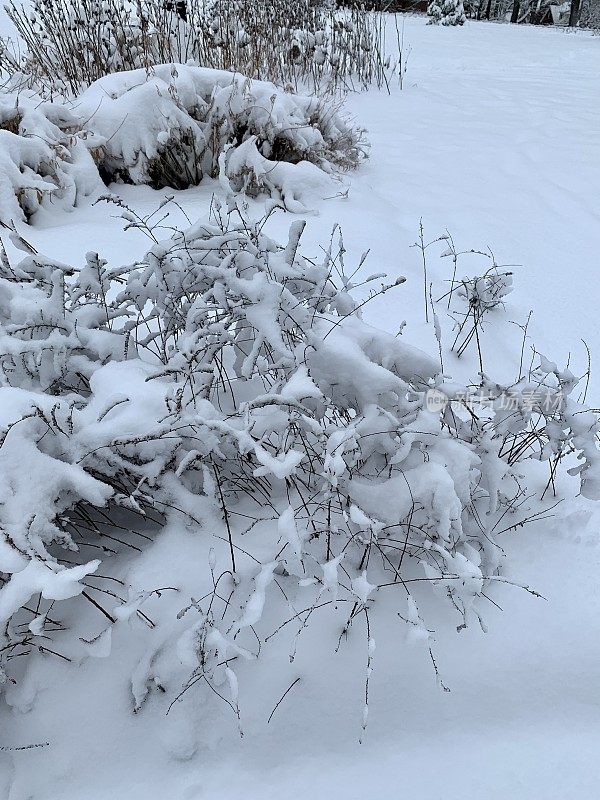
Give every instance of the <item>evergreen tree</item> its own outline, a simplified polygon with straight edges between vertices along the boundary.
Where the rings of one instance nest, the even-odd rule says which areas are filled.
[[[466,19],[462,0],[430,0],[427,11],[429,18],[429,24],[456,25],[463,25]]]

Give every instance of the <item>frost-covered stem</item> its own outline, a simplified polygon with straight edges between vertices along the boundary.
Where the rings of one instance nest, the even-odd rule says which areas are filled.
[[[519,368],[517,382],[519,382],[523,376],[523,365],[525,348],[527,336],[527,332],[528,328],[533,312],[534,311],[530,310],[527,319],[526,323],[522,326],[523,330],[523,336],[520,355]],[[584,401],[585,403],[585,396]]]
[[[450,244],[453,263],[453,270],[451,282],[451,286],[450,291],[448,297],[448,309],[450,309],[451,302],[454,289],[456,281],[457,267],[458,261],[458,254],[454,245],[452,237],[448,234]]]
[[[368,609],[364,605],[363,610],[365,615],[367,642],[367,662],[365,672],[365,684],[364,703],[361,726],[362,732],[358,742],[363,743],[368,722],[369,706],[369,692],[370,680],[373,670],[372,666],[375,649],[375,641],[371,635],[371,629]]]
[[[445,692],[450,692],[450,689],[443,683],[439,669],[434,656],[433,651],[431,647],[429,647],[429,654],[435,674],[437,685]]]
[[[479,333],[479,326],[482,314],[477,315],[475,308],[473,308],[474,326],[480,368],[480,372],[482,376],[484,371],[482,353],[480,338]]]
[[[424,240],[424,235],[423,222],[421,217],[420,222],[420,228],[419,247],[421,251],[423,266],[423,274],[424,296],[425,319],[428,324],[428,309],[427,286],[428,281],[427,276],[426,248]]]
[[[213,471],[217,488],[219,494],[220,502],[227,531],[232,567],[232,571],[235,576],[236,573],[236,566],[232,532],[230,522],[229,515],[222,490],[220,475],[215,465],[213,463]]]
[[[434,332],[438,346],[441,373],[444,374],[444,368],[442,344],[442,331],[436,311],[432,294],[432,285],[430,282],[429,293],[429,298],[432,311],[434,328]]]
[[[405,55],[404,43],[405,23],[404,14],[402,18],[402,22],[401,33],[398,28],[398,15],[394,13],[394,20],[396,33],[398,53],[399,58],[398,62],[399,76],[399,87],[402,92],[403,89],[404,79],[407,69],[408,57],[410,53],[410,45],[408,51]]]
[[[292,689],[301,679],[300,675],[294,680],[281,697],[277,702],[271,712],[267,721],[268,725],[271,721],[271,720],[277,709],[284,699]]]

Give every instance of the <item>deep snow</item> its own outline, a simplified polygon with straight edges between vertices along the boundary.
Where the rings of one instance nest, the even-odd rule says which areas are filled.
[[[358,629],[338,654],[333,653],[338,636],[327,620],[306,633],[295,664],[286,663],[289,641],[266,649],[262,669],[249,669],[239,677],[245,737],[239,741],[234,718],[202,691],[190,692],[168,717],[157,703],[131,716],[126,680],[143,644],[134,633],[115,639],[110,659],[89,659],[80,668],[53,660],[36,661],[22,687],[8,695],[16,710],[2,713],[7,746],[49,742],[49,747],[0,755],[0,789],[9,800],[204,799],[249,800],[280,797],[347,798],[502,798],[591,800],[597,796],[599,735],[598,540],[599,512],[581,499],[559,506],[553,519],[505,536],[513,576],[542,592],[547,602],[506,586],[494,594],[504,613],[490,606],[488,635],[473,630],[456,635],[451,617],[438,629],[436,659],[449,693],[439,690],[426,651],[405,645],[403,627],[378,632],[368,734],[359,746],[364,640]],[[460,248],[492,248],[499,263],[518,264],[505,318],[486,333],[483,356],[508,367],[508,353],[519,348],[520,332],[509,320],[522,323],[533,308],[529,335],[538,348],[560,363],[571,353],[574,372],[586,369],[585,338],[595,358],[600,349],[595,274],[599,230],[600,140],[598,121],[599,38],[558,30],[471,23],[459,30],[427,27],[423,18],[406,18],[405,42],[412,47],[403,92],[357,94],[348,101],[353,115],[370,129],[371,160],[348,179],[348,198],[322,199],[309,223],[306,242],[325,244],[334,221],[342,224],[349,263],[371,248],[367,270],[407,276],[407,283],[370,307],[369,317],[395,333],[406,318],[406,338],[435,353],[435,340],[423,327],[421,255],[413,248],[421,217],[429,239],[449,230]],[[148,246],[138,234],[124,234],[112,208],[102,205],[42,215],[26,235],[39,249],[61,260],[80,262],[92,243],[110,260],[132,260]],[[170,577],[191,587],[206,573],[206,543],[184,531],[166,531],[134,565],[130,577],[169,585]],[[177,195],[191,217],[206,212],[215,183]],[[153,209],[163,194],[142,187],[112,187],[136,207]],[[441,295],[451,268],[436,245],[428,251],[430,277]],[[447,363],[445,371],[475,377],[477,366],[472,354],[466,364]],[[267,725],[274,704],[297,676],[302,677]],[[591,403],[600,395],[600,374],[592,365]],[[178,541],[187,553],[186,563],[168,563]],[[280,233],[292,218],[280,216],[271,225]],[[83,631],[98,626],[92,615],[80,623]],[[474,255],[460,262],[469,273]]]

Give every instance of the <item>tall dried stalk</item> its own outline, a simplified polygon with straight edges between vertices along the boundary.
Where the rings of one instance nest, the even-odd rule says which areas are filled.
[[[118,71],[149,67],[159,63],[192,63],[211,68],[233,71],[295,89],[302,88],[318,91],[363,88],[370,85],[388,88],[389,78],[396,66],[386,54],[385,28],[386,14],[366,10],[362,4],[354,3],[342,10],[304,0],[268,0],[258,3],[253,0],[214,0],[208,3],[188,2],[184,20],[173,3],[150,0],[108,0],[101,4],[91,0],[34,0],[31,13],[12,0],[6,10],[27,50],[24,57],[12,42],[2,42],[0,49],[0,71],[22,74],[29,82],[53,91],[73,94],[105,75]]]

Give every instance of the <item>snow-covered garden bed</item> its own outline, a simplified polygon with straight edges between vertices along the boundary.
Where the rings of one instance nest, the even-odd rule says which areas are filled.
[[[313,191],[309,224],[295,216],[308,181],[340,176],[335,141],[356,129],[330,120],[327,105],[279,92],[271,104],[268,86],[185,66],[102,78],[67,112],[63,103],[2,106],[3,158],[17,140],[27,161],[6,161],[0,290],[2,614],[6,752],[0,752],[0,789],[11,799],[250,798],[284,796],[387,798],[408,791],[424,798],[594,796],[597,540],[597,415],[586,409],[600,388],[579,336],[596,352],[592,198],[599,142],[589,134],[597,54],[590,39],[552,31],[467,24],[457,29],[433,27],[416,17],[405,25],[412,52],[402,92],[351,97],[349,107],[370,130],[373,156],[340,185],[325,183]],[[186,151],[186,126],[203,148],[211,130],[224,135],[193,162],[203,179],[189,190],[153,189],[153,158]],[[298,193],[285,191],[277,169],[298,181]],[[108,195],[99,174],[149,186],[112,183]],[[32,124],[45,132],[43,143],[26,134]],[[294,154],[283,164],[275,155],[290,144]],[[558,158],[557,141],[579,145]],[[577,314],[567,309],[566,295],[578,297]],[[318,124],[306,131],[302,120],[315,113]],[[557,95],[565,114],[553,114]]]

